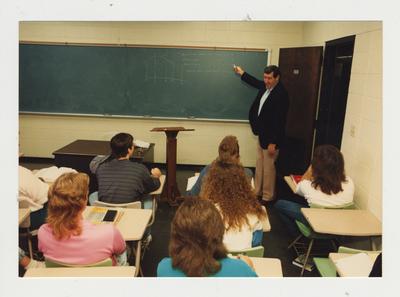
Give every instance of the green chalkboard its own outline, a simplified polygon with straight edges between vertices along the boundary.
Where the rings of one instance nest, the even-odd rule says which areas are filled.
[[[261,78],[263,69],[267,62],[267,52],[208,49],[123,47],[20,44],[19,61],[19,112],[34,112],[79,114],[145,116],[180,118],[231,119],[246,120],[249,107],[256,94],[256,90],[244,84],[232,69],[232,64],[241,65],[247,71]]]

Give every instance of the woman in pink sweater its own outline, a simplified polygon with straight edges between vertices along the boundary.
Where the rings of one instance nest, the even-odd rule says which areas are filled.
[[[84,219],[82,215],[87,203],[88,196],[89,176],[83,173],[67,173],[60,176],[49,189],[48,196],[48,212],[47,223],[41,226],[38,233],[39,242],[38,247],[46,258],[60,262],[71,264],[80,264],[85,265],[94,263],[111,257],[115,266],[117,264],[116,257],[120,255],[125,255],[126,244],[120,232],[111,224],[99,225],[95,225]]]

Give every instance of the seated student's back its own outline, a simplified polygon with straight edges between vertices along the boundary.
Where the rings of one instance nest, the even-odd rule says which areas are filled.
[[[133,136],[127,133],[119,133],[112,137],[110,144],[112,152],[110,156],[101,156],[96,157],[91,161],[90,166],[92,173],[96,174],[99,186],[98,197],[100,201],[111,203],[127,203],[137,201],[143,201],[149,193],[157,189],[160,185],[159,177],[162,175],[158,168],[153,168],[150,173],[148,169],[142,164],[130,161],[134,151]]]
[[[184,276],[197,277],[257,277],[256,272],[248,265],[252,265],[250,258],[245,258],[247,262],[237,259],[228,258],[226,249],[222,241],[224,232],[224,226],[220,214],[212,202],[195,197],[186,199],[177,210],[171,225],[171,235],[169,245],[169,250],[170,258],[163,259],[159,264],[157,270],[157,276],[162,277],[180,277]]]
[[[125,242],[120,232],[112,224],[104,225],[95,225],[83,219],[82,215],[87,203],[88,193],[89,177],[83,173],[68,173],[60,176],[49,189],[49,197],[48,216],[47,223],[41,226],[38,233],[38,247],[45,257],[53,260],[70,264],[91,264],[109,258],[113,258],[115,264],[115,257],[124,253],[126,246]]]

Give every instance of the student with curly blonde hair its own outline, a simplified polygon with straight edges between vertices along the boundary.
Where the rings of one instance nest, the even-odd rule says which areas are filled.
[[[58,177],[49,190],[48,195],[48,212],[47,223],[41,226],[38,232],[38,244],[39,250],[43,253],[46,258],[57,261],[70,264],[91,264],[111,257],[115,266],[117,255],[125,255],[126,244],[121,234],[112,224],[96,225],[84,220],[82,215],[87,205],[89,180],[88,175],[83,173],[67,173]]]
[[[227,251],[223,243],[224,227],[220,214],[212,202],[198,197],[187,197],[176,212],[171,225],[171,231],[169,247],[170,258],[164,258],[159,264],[157,270],[157,276],[162,277],[204,277],[208,276],[215,277],[257,277],[256,273],[252,268],[252,261],[247,257],[243,256],[239,259],[227,257]]]
[[[200,194],[201,197],[212,201],[220,212],[225,226],[224,243],[229,250],[241,250],[262,244],[262,238],[263,234],[261,221],[266,215],[257,199],[249,181],[246,176],[244,168],[241,164],[237,154],[232,154],[235,150],[237,143],[236,137],[227,135],[221,143],[219,157],[211,164],[207,174],[204,179],[203,185]]]

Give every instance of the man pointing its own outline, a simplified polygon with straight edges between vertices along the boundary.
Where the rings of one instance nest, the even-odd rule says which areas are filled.
[[[258,136],[255,181],[255,190],[257,195],[262,197],[263,201],[271,201],[275,198],[274,196],[276,175],[275,162],[278,157],[279,149],[283,143],[285,134],[286,117],[289,104],[289,100],[287,92],[285,88],[280,81],[280,69],[274,65],[267,66],[264,70],[263,81],[257,79],[246,72],[239,66],[234,65],[234,71],[241,76],[241,80],[253,87],[259,90],[249,110],[249,120],[253,134]]]

